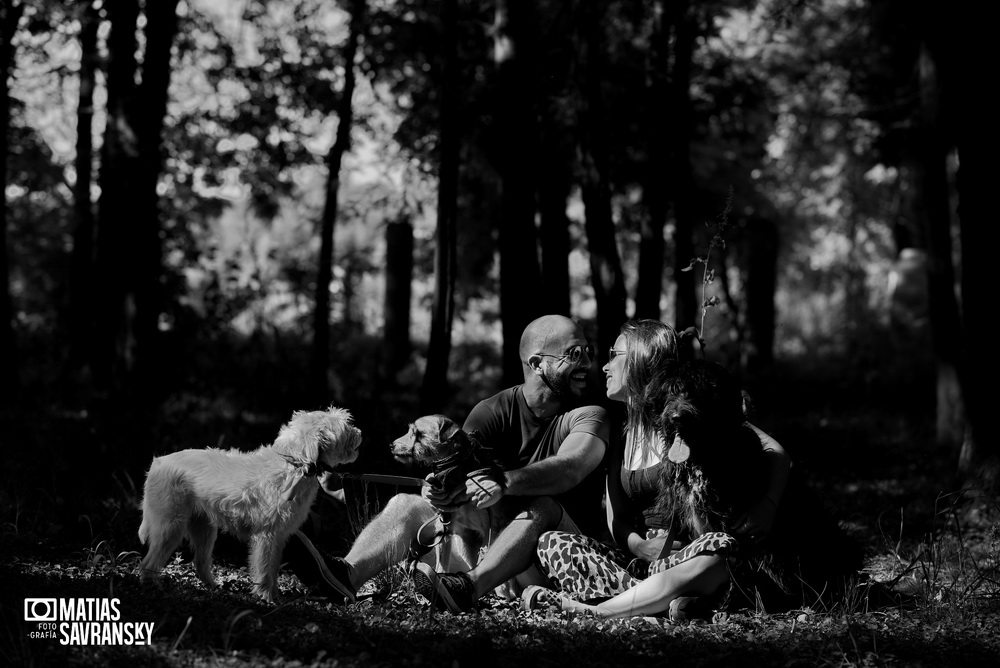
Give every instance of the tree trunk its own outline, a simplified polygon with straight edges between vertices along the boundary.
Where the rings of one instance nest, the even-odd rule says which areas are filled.
[[[0,406],[6,405],[16,398],[20,384],[17,363],[16,342],[14,333],[7,246],[7,224],[8,220],[6,194],[0,195]],[[0,7],[0,71],[0,131],[4,132],[0,146],[0,184],[7,184],[7,159],[9,152],[10,99],[9,86],[15,51],[11,43],[24,9],[23,3],[4,2]]]
[[[956,11],[950,20],[958,24],[951,31],[961,57],[953,66],[948,82],[956,88],[953,107],[957,129],[957,142],[960,164],[958,172],[959,216],[962,254],[961,292],[962,296],[962,334],[966,355],[961,378],[966,420],[965,438],[960,453],[959,470],[969,484],[994,498],[1000,487],[1000,435],[991,413],[998,365],[993,354],[995,330],[991,305],[993,275],[992,264],[996,255],[994,193],[996,187],[995,148],[997,144],[997,131],[989,89],[969,73],[990,57],[992,43],[986,35],[989,23]]]
[[[526,0],[498,0],[496,7],[495,58],[499,88],[498,122],[500,154],[498,168],[501,181],[499,246],[500,260],[500,306],[502,322],[504,383],[510,385],[522,382],[523,374],[518,351],[521,334],[528,323],[543,312],[537,295],[541,282],[535,221],[535,175],[532,167],[536,165],[537,125],[533,104],[535,87],[534,62],[533,5]]]
[[[773,363],[774,334],[776,321],[775,296],[777,284],[778,233],[772,221],[756,217],[749,222],[747,230],[748,248],[747,262],[746,311],[747,316],[748,342],[744,367],[751,377],[767,374]]]
[[[81,24],[80,41],[81,53],[75,165],[74,205],[76,216],[71,264],[70,306],[70,336],[69,367],[74,371],[80,370],[87,362],[87,352],[92,345],[93,325],[91,318],[94,289],[93,285],[95,220],[91,191],[93,180],[93,99],[98,61],[98,30],[101,18],[93,1],[85,1],[81,7],[80,20]]]
[[[394,384],[394,377],[406,364],[411,354],[410,323],[413,270],[413,227],[409,220],[405,218],[388,224],[386,228],[386,252],[383,350],[383,376],[390,384]]]
[[[159,386],[155,377],[159,315],[161,310],[159,299],[160,258],[158,198],[156,188],[162,165],[162,131],[169,89],[172,45],[177,29],[177,0],[151,4],[146,15],[145,47],[141,86],[137,86],[136,33],[139,10],[136,0],[110,0],[105,4],[112,27],[108,37],[107,116],[100,172],[101,193],[95,241],[95,335],[90,364],[97,388],[129,401],[150,399]]]
[[[607,129],[608,124],[602,87],[603,75],[606,70],[604,59],[604,12],[596,5],[587,5],[584,10],[586,52],[585,69],[585,105],[582,156],[582,196],[585,209],[587,240],[592,282],[597,306],[597,368],[601,367],[607,360],[607,351],[613,344],[626,317],[626,296],[623,274],[617,248],[614,223],[612,215],[609,158],[610,150]]]
[[[160,242],[161,216],[157,187],[164,163],[162,138],[170,86],[172,46],[177,33],[178,23],[177,10],[178,0],[160,0],[146,4],[146,46],[142,69],[142,82],[138,92],[139,105],[135,110],[135,127],[138,133],[139,152],[141,212],[131,224],[135,240],[129,257],[132,263],[132,284],[135,306],[134,327],[137,354],[130,386],[140,396],[151,400],[162,387],[160,379],[159,321],[163,306],[160,284],[162,269],[162,250]]]
[[[693,238],[695,225],[694,192],[695,185],[690,155],[690,148],[693,126],[690,93],[691,66],[696,34],[695,9],[690,8],[688,0],[683,0],[673,4],[672,21],[675,28],[674,61],[670,91],[675,122],[671,138],[671,156],[670,181],[672,185],[675,225],[673,240],[674,244],[674,277],[676,285],[675,310],[675,326],[679,331],[699,324],[697,320],[699,302],[696,290],[695,271],[680,271],[689,265],[696,255]]]
[[[929,310],[937,372],[937,439],[940,444],[958,447],[963,439],[964,419],[959,378],[962,350],[960,314],[955,293],[955,277],[952,259],[951,222],[946,165],[947,146],[941,121],[940,84],[936,65],[925,47],[920,57],[921,123],[917,144],[918,158],[916,167],[918,200],[917,219],[922,220],[928,243],[928,268]]]
[[[549,313],[571,316],[569,261],[571,251],[570,220],[567,214],[567,205],[573,189],[575,150],[574,129],[566,118],[565,108],[575,91],[570,62],[575,46],[572,39],[575,17],[572,12],[549,13],[539,27],[542,36],[537,39],[538,47],[536,53],[538,61],[546,64],[546,74],[538,83],[538,98],[540,138],[540,174],[538,180],[539,238],[541,254],[541,302],[546,305]]]
[[[420,401],[421,411],[425,413],[439,412],[443,410],[448,392],[448,371],[451,347],[451,333],[454,314],[454,296],[457,268],[457,209],[460,143],[458,117],[461,84],[459,76],[457,22],[457,0],[444,0],[442,20],[443,53],[442,58],[441,113],[438,206],[435,258],[435,286],[433,299],[432,318],[427,360]]]
[[[545,178],[539,180],[539,234],[541,253],[541,272],[542,290],[541,299],[550,313],[570,316],[569,256],[571,251],[569,230],[570,222],[566,212],[567,203],[572,189],[572,157],[563,145],[562,137],[567,133],[565,128],[558,127],[555,121],[548,115],[543,123],[544,129],[542,137],[542,161]]]
[[[111,26],[107,41],[107,120],[102,148],[97,228],[95,238],[95,330],[94,347],[91,352],[91,367],[97,389],[116,396],[127,396],[127,377],[135,352],[135,339],[132,327],[135,306],[131,294],[134,278],[129,271],[134,267],[129,255],[135,252],[130,226],[134,223],[136,211],[142,210],[138,161],[139,151],[138,140],[133,120],[136,101],[136,28],[139,11],[137,0],[107,0],[106,9]]]
[[[356,83],[356,74],[354,64],[362,32],[365,24],[366,0],[358,0],[353,3],[350,31],[344,52],[345,74],[344,85],[337,106],[338,125],[335,140],[328,153],[326,163],[328,173],[325,200],[320,223],[321,244],[317,277],[313,327],[314,333],[310,365],[307,374],[310,398],[314,405],[324,406],[331,401],[328,377],[330,354],[330,288],[334,248],[334,234],[339,205],[338,200],[343,156],[350,149],[350,134],[353,123],[353,95]]]
[[[668,129],[673,126],[669,96],[670,48],[670,35],[671,23],[667,20],[662,2],[656,2],[649,53],[646,63],[646,76],[647,80],[645,112],[643,117],[648,155],[642,190],[642,197],[647,215],[641,220],[638,271],[635,299],[635,317],[660,320],[665,254],[664,232],[668,214],[670,185],[668,170],[670,147]]]

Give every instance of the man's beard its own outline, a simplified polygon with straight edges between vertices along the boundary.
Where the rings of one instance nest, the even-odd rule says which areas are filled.
[[[541,378],[543,382],[552,394],[553,398],[562,401],[572,400],[576,398],[576,394],[573,392],[569,375],[559,376],[549,375],[548,371],[543,369]]]

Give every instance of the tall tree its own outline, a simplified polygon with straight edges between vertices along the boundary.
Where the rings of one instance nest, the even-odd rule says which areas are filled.
[[[585,210],[587,242],[592,284],[594,289],[597,308],[598,367],[606,359],[606,351],[611,347],[626,316],[626,296],[623,273],[617,246],[611,200],[610,147],[607,112],[604,88],[607,68],[605,58],[605,7],[597,3],[583,3],[581,10],[585,52],[583,74],[585,109],[582,116],[581,149],[581,190]]]
[[[134,112],[139,152],[138,158],[140,206],[138,220],[133,222],[135,240],[130,256],[135,305],[134,328],[138,356],[135,363],[136,384],[142,393],[147,395],[160,385],[159,320],[164,307],[161,291],[162,262],[160,197],[157,187],[164,166],[163,135],[171,77],[173,44],[178,29],[177,0],[160,0],[146,3],[144,9],[146,15],[145,50],[142,66],[142,81],[137,93],[138,105]]]
[[[895,144],[913,167],[917,217],[923,223],[915,228],[914,240],[928,250],[927,276],[938,402],[936,406],[937,437],[946,444],[961,441],[956,468],[972,487],[994,493],[1000,484],[1000,440],[989,414],[990,389],[996,365],[990,350],[989,295],[992,242],[990,193],[995,180],[992,165],[997,133],[990,111],[988,92],[972,73],[989,55],[988,22],[976,20],[966,5],[944,13],[935,1],[871,0],[872,27],[883,57],[872,70],[884,76],[865,92],[877,102],[872,107],[894,111],[880,119],[890,151]],[[957,202],[962,274],[957,284],[952,259],[952,202]],[[957,185],[953,190],[948,179],[948,160],[957,151]],[[956,285],[960,288],[960,304],[954,296]],[[878,97],[884,90],[891,98]]]
[[[386,224],[385,284],[384,331],[383,336],[383,376],[391,383],[395,374],[403,368],[411,353],[410,326],[410,318],[413,272],[413,227],[408,217]]]
[[[15,395],[19,382],[10,289],[7,247],[7,202],[6,198],[8,143],[10,124],[10,99],[9,78],[13,69],[14,54],[13,39],[25,6],[20,2],[3,2],[0,6],[0,131],[3,135],[0,145],[0,184],[4,185],[5,192],[0,197],[0,404],[4,404]]]
[[[93,138],[94,94],[98,64],[98,31],[100,23],[99,12],[94,2],[88,0],[79,5],[80,35],[80,49],[79,92],[76,118],[77,122],[76,155],[74,161],[76,176],[74,187],[74,207],[76,216],[71,263],[70,311],[70,365],[75,370],[85,364],[93,334],[89,315],[94,288],[92,283],[95,223],[91,191],[93,183]]]
[[[542,173],[546,176],[538,181],[539,221],[539,237],[541,256],[541,300],[550,312],[570,316],[569,256],[571,251],[570,234],[570,222],[566,212],[568,202],[572,189],[572,153],[567,146],[567,128],[561,125],[547,113],[542,119],[541,154]]]
[[[137,201],[138,185],[136,181],[138,148],[131,111],[135,107],[137,64],[136,24],[139,16],[138,3],[133,0],[109,0],[105,7],[110,26],[107,42],[106,76],[107,118],[100,160],[100,198],[98,204],[98,219],[95,237],[95,305],[91,312],[96,326],[90,362],[95,382],[103,392],[121,388],[127,365],[134,352],[130,311],[134,311],[134,304],[127,303],[131,277],[127,270],[130,266],[129,213],[140,209]]]
[[[342,91],[337,103],[336,111],[338,122],[335,140],[327,155],[327,181],[324,205],[320,223],[321,242],[317,278],[313,328],[314,336],[309,370],[310,394],[320,406],[329,401],[328,373],[330,354],[330,288],[334,248],[334,234],[338,210],[338,199],[343,156],[350,148],[354,109],[353,98],[356,82],[355,62],[366,19],[366,0],[355,0],[352,4],[349,36],[343,53],[345,78]]]
[[[989,25],[972,15],[973,7],[964,6],[959,10],[947,13],[946,30],[940,31],[946,38],[945,46],[951,54],[944,73],[946,94],[951,101],[951,125],[954,129],[959,158],[958,183],[962,265],[961,287],[962,301],[961,321],[964,356],[961,379],[966,418],[966,435],[960,452],[959,469],[968,481],[980,489],[995,496],[1000,487],[1000,438],[996,424],[992,417],[992,383],[996,377],[997,363],[992,351],[992,315],[989,307],[992,281],[992,257],[995,253],[994,212],[993,192],[996,186],[995,149],[998,143],[998,131],[991,112],[990,92],[972,73],[990,57]]]
[[[671,3],[669,13],[674,33],[673,61],[669,96],[675,122],[670,137],[670,167],[668,171],[672,186],[675,227],[673,236],[674,250],[674,277],[676,285],[675,310],[675,326],[680,330],[696,325],[699,303],[697,298],[694,272],[682,271],[695,256],[693,235],[695,227],[694,182],[691,158],[691,143],[694,130],[690,94],[692,61],[697,31],[697,19],[698,7],[694,7],[686,0]]]
[[[138,46],[136,35],[140,12],[137,0],[108,0],[106,8],[111,27],[107,40],[107,121],[102,149],[95,257],[95,340],[90,363],[98,388],[125,397],[148,399],[157,386],[153,378],[160,311],[158,288],[161,271],[157,183],[161,170],[161,138],[169,88],[172,46],[177,28],[177,0],[151,3],[146,11],[144,56],[141,69],[136,57]]]
[[[664,232],[668,214],[670,197],[670,182],[667,177],[671,145],[669,132],[674,126],[670,101],[670,69],[675,60],[671,58],[671,32],[675,25],[661,0],[653,3],[649,47],[644,64],[646,72],[645,103],[643,107],[642,126],[648,149],[642,187],[642,196],[646,211],[640,222],[640,236],[639,259],[635,298],[635,317],[660,320],[665,254]],[[674,39],[675,48],[683,45]]]
[[[751,376],[765,374],[771,367],[774,357],[774,341],[776,317],[775,298],[777,286],[778,246],[778,236],[775,224],[771,220],[760,217],[754,217],[748,221],[746,231],[747,242],[746,293],[746,319],[749,345],[742,365]]]
[[[525,326],[543,311],[537,296],[541,282],[535,221],[536,209],[535,191],[538,137],[537,112],[532,102],[537,98],[532,92],[536,87],[536,44],[534,6],[529,0],[498,0],[496,4],[494,44],[497,85],[498,160],[497,169],[501,179],[499,247],[500,259],[500,303],[503,343],[503,376],[505,384],[515,384],[523,379],[518,350],[521,334]]]
[[[457,0],[443,0],[441,36],[442,40],[440,106],[440,133],[437,226],[435,234],[436,243],[434,259],[435,277],[430,338],[428,346],[427,362],[421,394],[421,409],[423,413],[440,412],[445,404],[448,385],[447,375],[451,349],[451,333],[454,315],[455,287],[457,272],[457,218],[460,140],[458,121],[461,83],[459,75],[458,50]]]
[[[921,221],[928,252],[928,274],[929,304],[935,359],[937,367],[937,442],[957,447],[961,442],[964,430],[959,379],[959,369],[961,349],[961,326],[955,288],[955,276],[952,259],[951,212],[947,171],[947,159],[950,148],[945,133],[938,67],[925,43],[918,57],[919,110],[915,140],[916,154],[914,163],[918,196],[916,203],[916,218]]]
[[[572,191],[572,160],[561,145],[561,133],[546,123],[546,130],[542,136],[542,164],[548,176],[538,182],[538,214],[539,218],[538,235],[542,261],[542,285],[541,300],[548,311],[568,316],[570,312],[569,275],[569,257],[571,249],[569,231],[570,222],[566,212],[566,206]]]
[[[576,100],[572,70],[576,47],[572,22],[575,18],[572,12],[558,11],[551,7],[538,5],[539,19],[538,59],[544,75],[540,79],[537,90],[540,139],[538,187],[538,227],[541,263],[541,300],[548,312],[569,315],[571,306],[570,291],[569,256],[571,252],[570,221],[566,210],[574,186],[573,177],[575,151],[573,130]]]

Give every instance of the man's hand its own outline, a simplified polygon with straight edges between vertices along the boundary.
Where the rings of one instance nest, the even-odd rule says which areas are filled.
[[[466,485],[466,490],[477,508],[486,508],[491,506],[498,502],[503,495],[505,488],[503,483],[487,473],[473,473],[468,479]]]
[[[421,488],[421,496],[440,512],[452,512],[469,502],[471,497],[467,489],[468,482],[456,486],[449,490],[445,490],[438,486],[435,474],[431,473],[425,479],[431,484]]]

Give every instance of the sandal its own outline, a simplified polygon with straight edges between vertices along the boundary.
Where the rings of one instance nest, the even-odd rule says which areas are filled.
[[[546,609],[558,612],[562,610],[563,595],[553,590],[537,585],[530,585],[523,590],[521,597],[521,609],[525,611],[542,610]]]

